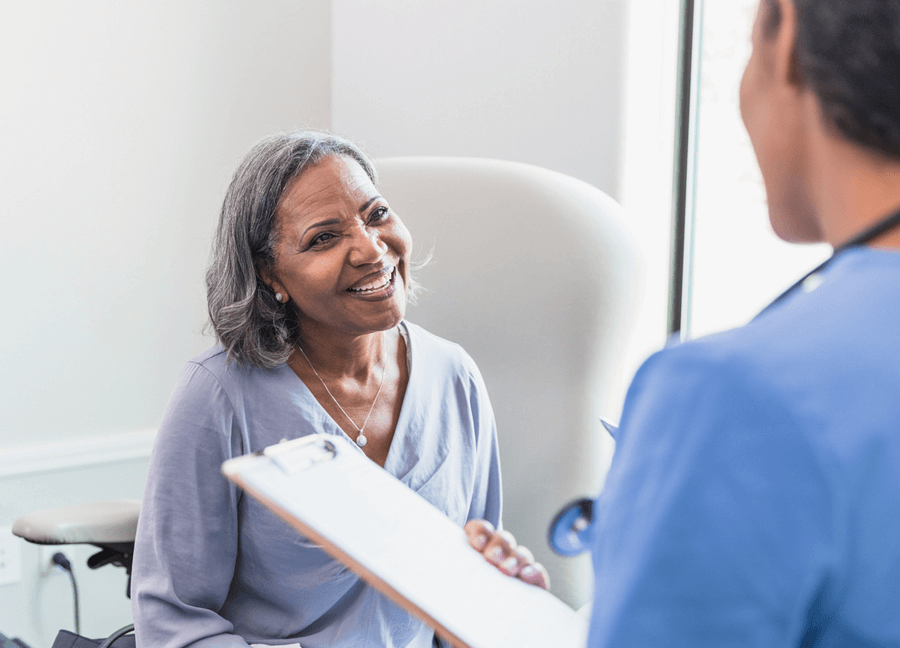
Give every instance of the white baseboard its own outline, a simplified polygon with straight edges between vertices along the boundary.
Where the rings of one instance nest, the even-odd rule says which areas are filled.
[[[0,478],[19,476],[55,471],[74,469],[124,461],[149,458],[156,432],[152,431],[131,432],[86,439],[82,439],[50,444],[5,450],[0,449]]]

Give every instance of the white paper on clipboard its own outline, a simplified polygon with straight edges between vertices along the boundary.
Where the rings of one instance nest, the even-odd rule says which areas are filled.
[[[442,512],[363,455],[344,438],[321,433],[271,446],[261,453],[229,460],[221,467],[225,476],[384,594],[435,629],[454,646],[476,648],[584,648],[587,635],[587,621],[552,594],[502,574],[469,545],[464,531]]]

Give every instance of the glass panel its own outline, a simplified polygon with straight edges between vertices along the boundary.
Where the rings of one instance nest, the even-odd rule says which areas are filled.
[[[750,34],[758,0],[716,0],[704,3],[701,28],[699,105],[693,203],[694,209],[691,224],[692,244],[687,252],[686,334],[692,337],[742,325],[798,278],[830,254],[828,245],[790,245],[778,239],[769,226],[762,179],[739,113],[739,84],[750,50]]]

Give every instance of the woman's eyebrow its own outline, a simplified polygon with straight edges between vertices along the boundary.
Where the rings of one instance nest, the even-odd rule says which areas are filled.
[[[381,195],[377,195],[371,198],[359,208],[359,212],[361,213],[365,211],[373,202],[381,198]]]

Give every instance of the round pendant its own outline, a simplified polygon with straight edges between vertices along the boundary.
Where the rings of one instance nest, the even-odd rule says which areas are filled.
[[[367,443],[367,439],[363,434],[359,434],[356,440],[357,445],[360,447],[364,447]]]

